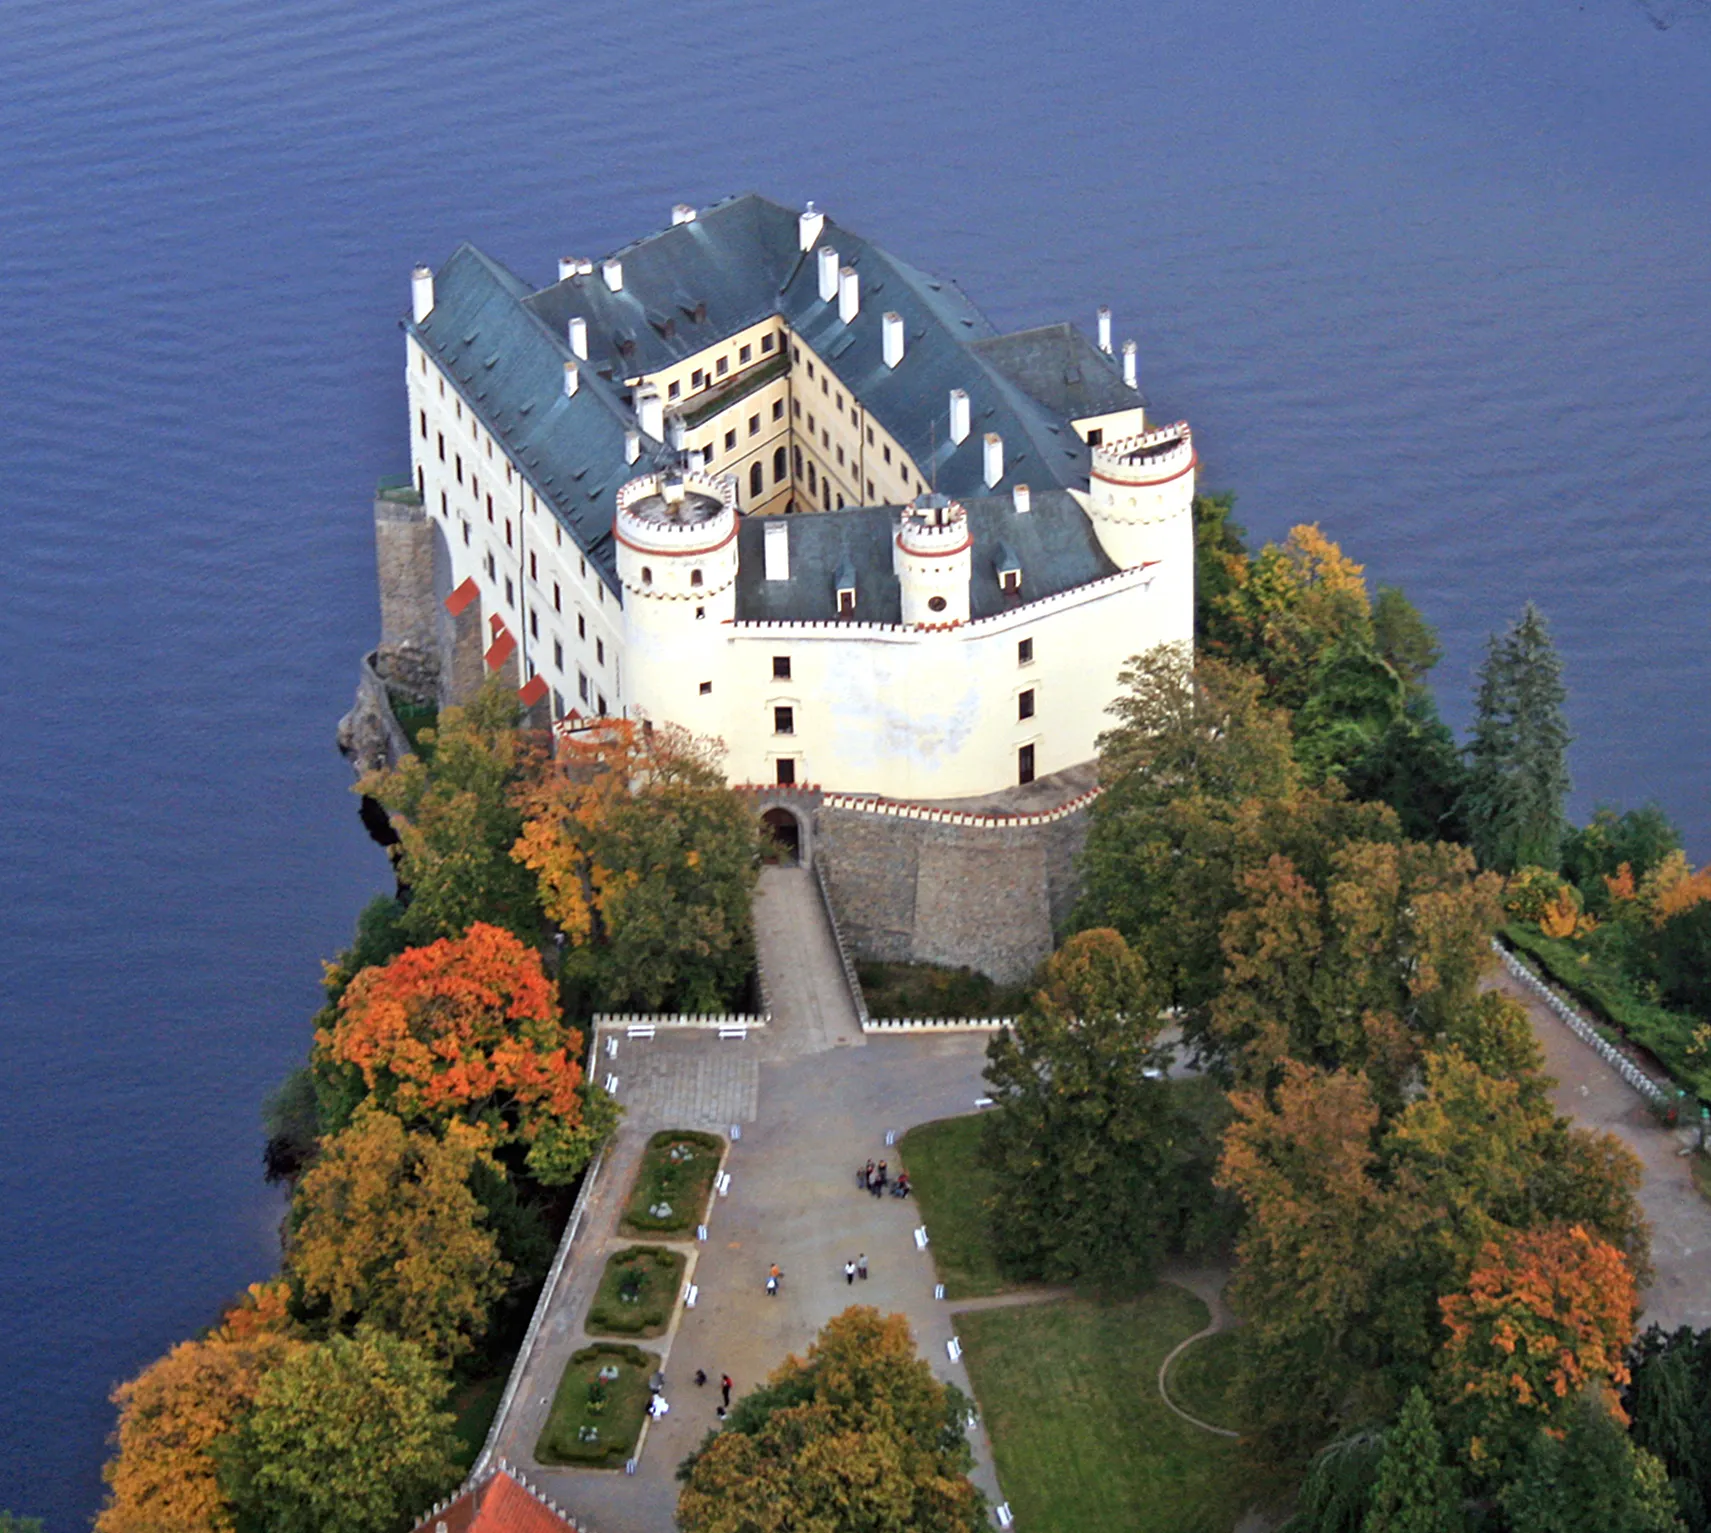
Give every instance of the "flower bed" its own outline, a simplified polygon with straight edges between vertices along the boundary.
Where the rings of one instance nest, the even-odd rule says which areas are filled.
[[[691,1233],[702,1219],[725,1146],[720,1136],[700,1132],[668,1130],[657,1133],[650,1139],[629,1198],[619,1231],[630,1238],[681,1237]]]
[[[541,1464],[573,1464],[591,1467],[619,1467],[633,1454],[646,1414],[650,1395],[649,1380],[659,1365],[659,1357],[632,1346],[603,1342],[575,1352],[566,1365],[545,1426],[536,1445],[535,1458]]]
[[[686,1263],[683,1253],[656,1246],[634,1246],[610,1255],[585,1325],[590,1334],[653,1337],[667,1330]]]

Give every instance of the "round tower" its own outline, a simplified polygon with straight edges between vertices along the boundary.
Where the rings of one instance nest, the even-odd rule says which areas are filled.
[[[957,502],[937,493],[923,495],[904,508],[896,541],[896,569],[900,585],[902,623],[911,626],[939,626],[966,623],[970,616],[971,538],[965,509]]]
[[[614,533],[618,573],[624,591],[626,694],[634,707],[652,719],[673,721],[700,732],[713,732],[717,721],[706,699],[723,693],[718,672],[724,661],[725,635],[719,626],[734,619],[737,566],[737,524],[734,486],[728,475],[715,476],[697,469],[673,468],[638,476],[618,489]]]
[[[1115,440],[1092,449],[1088,511],[1101,545],[1113,562],[1123,569],[1183,559],[1192,571],[1193,551],[1192,505],[1197,463],[1188,424],[1180,423]]]

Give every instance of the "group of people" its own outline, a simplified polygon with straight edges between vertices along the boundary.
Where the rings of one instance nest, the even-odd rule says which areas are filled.
[[[869,1158],[864,1167],[857,1170],[857,1185],[877,1198],[883,1195],[889,1185],[893,1197],[906,1198],[910,1196],[911,1188],[907,1172],[900,1170],[894,1182],[890,1178],[887,1162],[883,1160],[876,1162]]]
[[[726,1415],[730,1405],[733,1386],[732,1377],[727,1373],[721,1373],[719,1383],[721,1398],[721,1403],[716,1409],[717,1416],[722,1418]],[[707,1384],[708,1376],[704,1370],[697,1369],[693,1377],[697,1387],[702,1388]]]
[[[865,1281],[868,1277],[867,1259],[865,1253],[861,1253],[852,1261],[847,1261],[844,1265],[844,1272],[847,1285],[852,1285],[858,1277]]]

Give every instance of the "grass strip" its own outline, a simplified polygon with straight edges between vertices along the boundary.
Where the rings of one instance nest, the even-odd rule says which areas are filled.
[[[906,1133],[899,1146],[903,1166],[908,1171],[930,1239],[929,1251],[950,1299],[995,1295],[1013,1286],[1001,1273],[992,1245],[985,1201],[996,1193],[996,1182],[979,1157],[983,1120],[976,1115],[945,1119],[917,1126]]]

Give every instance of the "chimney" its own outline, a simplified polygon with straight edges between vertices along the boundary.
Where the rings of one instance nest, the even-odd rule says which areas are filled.
[[[1137,343],[1132,340],[1126,340],[1123,346],[1123,376],[1125,384],[1131,389],[1137,389]]]
[[[804,252],[811,250],[819,237],[826,217],[816,209],[814,202],[810,200],[799,217],[799,249]]]
[[[818,252],[818,291],[820,300],[829,302],[837,296],[839,283],[839,261],[837,251],[830,247],[821,247]]]
[[[567,361],[564,365],[564,391],[566,398],[574,397],[578,391],[580,379],[578,366],[575,362]]]
[[[1112,351],[1112,326],[1111,311],[1108,306],[1100,305],[1097,311],[1098,345],[1100,350],[1109,355]]]
[[[623,271],[621,261],[614,259],[603,262],[603,276],[607,286],[614,293],[621,292],[623,288]],[[1105,349],[1109,350],[1108,345]]]
[[[1013,488],[1013,499],[1014,509],[1017,514],[1028,514],[1031,510],[1031,494],[1030,487],[1024,483],[1018,483]]]
[[[655,441],[664,441],[663,402],[657,390],[649,385],[639,390],[636,397],[636,410],[640,431]]]
[[[901,362],[905,349],[905,338],[904,323],[901,316],[895,312],[886,312],[883,317],[882,332],[883,359],[886,366],[895,369]]]
[[[949,435],[953,444],[959,444],[966,439],[970,431],[970,405],[967,393],[960,389],[951,389],[949,396]]]
[[[579,258],[560,256],[557,264],[558,274],[558,280],[562,282],[578,274],[581,264]]]
[[[583,316],[571,317],[568,323],[568,341],[571,350],[576,357],[583,360],[588,359],[587,322]]]
[[[432,269],[425,265],[418,265],[413,269],[411,286],[413,323],[421,323],[433,309],[435,301],[434,287],[435,281]]]
[[[1003,448],[1002,437],[995,433],[986,433],[984,437],[984,468],[983,477],[985,485],[989,488],[995,487],[1002,478],[1004,473]]]
[[[696,209],[691,205],[680,203],[673,206],[671,222],[673,226],[694,222],[697,215]]]
[[[789,522],[782,517],[768,517],[764,523],[764,573],[766,581],[784,581],[790,579],[789,560]]]
[[[854,321],[859,312],[859,276],[853,267],[843,266],[838,272],[838,298],[840,321],[846,325]]]
[[[627,428],[625,434],[625,463],[634,464],[640,456],[641,432],[634,428]]]

